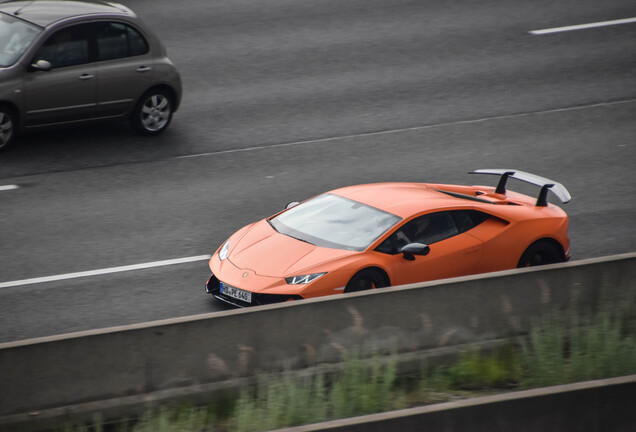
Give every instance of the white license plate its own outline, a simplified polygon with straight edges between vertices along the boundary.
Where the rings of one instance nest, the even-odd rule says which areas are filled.
[[[251,303],[251,299],[252,293],[247,291],[241,290],[237,288],[232,287],[225,284],[221,283],[220,288],[221,293],[233,298],[249,303]]]

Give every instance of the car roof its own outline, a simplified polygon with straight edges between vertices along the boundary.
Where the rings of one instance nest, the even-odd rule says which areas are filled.
[[[446,208],[473,206],[474,202],[452,196],[442,192],[424,183],[376,183],[351,186],[333,190],[331,193],[360,202],[404,218],[423,211]]]
[[[42,27],[46,27],[65,19],[84,16],[99,15],[132,16],[136,15],[130,9],[120,4],[114,3],[109,3],[97,0],[82,1],[70,0],[8,0],[10,1],[0,2],[0,11],[38,25]]]

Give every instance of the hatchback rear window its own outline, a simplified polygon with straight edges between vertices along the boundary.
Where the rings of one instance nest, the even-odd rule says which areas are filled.
[[[133,28],[123,23],[111,22],[105,22],[97,24],[98,30],[96,31],[99,60],[108,60],[144,54],[148,51],[148,44],[141,34]]]

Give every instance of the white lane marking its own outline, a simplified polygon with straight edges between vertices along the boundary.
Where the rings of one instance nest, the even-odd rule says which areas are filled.
[[[4,288],[63,280],[78,278],[101,275],[130,271],[146,269],[187,263],[208,260],[212,257],[209,255],[193,256],[145,263],[108,268],[72,273],[63,274],[50,276],[19,280],[4,282],[0,282],[0,288]]]
[[[594,28],[608,26],[625,24],[632,23],[636,23],[636,17],[631,17],[633,18],[629,18],[607,21],[584,24],[568,26],[553,28],[537,30],[530,31],[531,34],[537,35],[541,35],[554,33],[571,31]]]
[[[5,191],[18,189],[20,187],[17,185],[3,185],[1,186],[0,187],[0,191]]]
[[[564,112],[589,108],[636,102],[636,98],[618,101],[597,103],[593,104],[514,114],[488,117],[477,119],[420,126],[407,128],[365,133],[303,141],[257,146],[248,148],[227,150],[174,157],[174,159],[201,157],[274,148],[333,141],[352,138],[398,133],[408,131],[422,130],[462,124],[469,124],[504,119],[528,116],[547,113]],[[32,284],[98,275],[157,267],[206,260],[211,259],[210,254],[191,257],[161,261],[82,272],[5,282],[0,282],[0,288],[4,288]]]
[[[172,157],[175,159],[182,159],[222,155],[242,152],[246,152],[279,148],[312,144],[324,143],[341,140],[384,135],[413,131],[424,130],[457,125],[478,123],[496,120],[508,119],[543,114],[563,112],[628,103],[636,102],[636,99],[629,99],[609,102],[605,102],[546,110],[525,112],[513,114],[450,122],[396,129],[347,135],[322,138],[311,140],[282,143],[267,145],[254,146],[245,148],[232,149]]]

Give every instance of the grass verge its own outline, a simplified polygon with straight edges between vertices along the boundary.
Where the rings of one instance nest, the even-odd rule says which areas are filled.
[[[280,374],[262,376],[256,385],[241,390],[238,398],[202,407],[185,406],[177,409],[160,409],[146,413],[142,418],[122,421],[114,425],[102,426],[98,417],[89,425],[64,425],[59,432],[166,432],[261,431],[397,409],[445,401],[455,398],[513,390],[540,387],[626,375],[636,374],[636,320],[632,308],[625,308],[614,313],[602,312],[584,319],[572,314],[566,320],[555,314],[536,322],[528,338],[511,340],[509,344],[495,352],[483,353],[477,350],[465,353],[453,365],[431,368],[423,366],[420,374],[408,376],[397,376],[395,355],[383,362],[378,355],[370,364],[354,356],[347,358],[343,370],[337,374],[295,378]]]

